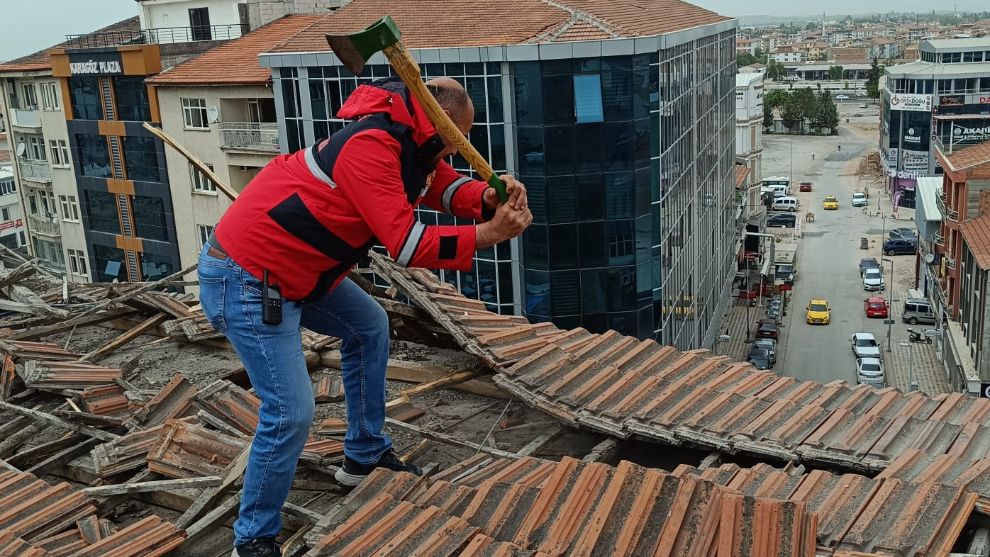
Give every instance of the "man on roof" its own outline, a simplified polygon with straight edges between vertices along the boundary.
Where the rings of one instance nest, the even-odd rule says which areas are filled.
[[[277,157],[259,173],[225,213],[202,251],[198,268],[202,309],[214,327],[228,338],[243,363],[261,403],[258,427],[250,451],[235,531],[234,557],[279,557],[275,538],[281,530],[280,511],[286,498],[313,419],[314,397],[302,349],[300,327],[341,339],[341,364],[347,419],[343,465],[335,476],[346,487],[356,486],[376,467],[419,474],[421,470],[397,458],[390,437],[384,432],[386,367],[389,351],[389,321],[383,308],[346,276],[372,245],[383,245],[399,265],[467,271],[472,268],[474,252],[520,235],[532,221],[523,184],[505,175],[509,201],[499,205],[496,192],[484,183],[459,175],[445,160],[457,151],[440,137],[416,100],[399,80],[386,80],[357,88],[337,115],[354,121],[331,137],[296,153]],[[463,133],[468,134],[474,118],[474,108],[462,85],[448,77],[427,82],[428,88]],[[416,221],[414,207],[421,203],[452,215],[481,222],[477,225],[429,226]]]

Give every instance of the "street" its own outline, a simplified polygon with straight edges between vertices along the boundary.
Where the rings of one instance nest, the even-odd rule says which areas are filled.
[[[876,107],[865,110],[845,104],[839,108],[843,120],[852,113],[865,113],[861,118],[851,117],[852,124],[841,126],[840,135],[829,137],[807,137],[765,136],[763,176],[789,176],[793,165],[792,193],[801,199],[800,218],[808,211],[815,213],[814,223],[802,222],[802,237],[798,247],[797,277],[782,324],[782,335],[775,372],[801,379],[825,383],[839,379],[856,384],[855,362],[848,339],[855,332],[872,332],[882,344],[885,365],[894,360],[906,360],[909,349],[922,350],[930,347],[904,346],[908,326],[899,320],[904,299],[914,280],[915,257],[906,255],[887,257],[881,254],[885,230],[898,227],[915,228],[912,210],[900,209],[896,219],[878,217],[878,198],[884,215],[892,215],[889,202],[873,182],[857,177],[860,157],[876,147],[876,133],[868,131],[870,121],[876,122]],[[883,266],[886,288],[881,294],[889,301],[893,318],[891,352],[887,352],[888,328],[880,318],[866,319],[863,306],[866,296],[857,265],[863,257],[875,257]],[[805,307],[812,298],[828,300],[832,310],[830,325],[808,325],[805,320]],[[869,187],[869,208],[853,208],[850,202],[852,192]],[[827,193],[838,197],[839,210],[823,211],[822,200]],[[811,180],[815,186],[811,193],[797,193],[797,183]],[[892,381],[888,370],[888,384],[907,390],[908,381]],[[863,237],[869,238],[869,250],[860,249]],[[895,279],[891,281],[891,260]]]

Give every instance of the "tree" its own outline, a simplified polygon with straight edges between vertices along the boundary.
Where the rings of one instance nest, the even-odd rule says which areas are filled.
[[[803,127],[804,113],[797,95],[795,94],[788,97],[782,108],[782,117],[783,123],[788,129],[789,133],[800,132]]]
[[[815,114],[811,119],[811,126],[820,133],[824,130],[828,129],[830,135],[836,134],[839,122],[839,118],[837,108],[830,92],[826,90],[821,92],[817,97],[816,102],[817,109]]]
[[[818,27],[818,23],[814,21],[810,21],[805,27],[806,32],[807,31],[813,31],[817,29]]]
[[[757,47],[754,52],[754,56],[757,62],[766,65],[768,60],[767,53],[762,50],[761,48]]]
[[[769,78],[776,81],[785,76],[786,74],[786,69],[783,64],[774,60],[769,60],[767,66],[767,71],[766,73]]]
[[[884,74],[884,69],[882,65],[880,65],[878,60],[875,56],[871,62],[871,67],[867,74],[866,92],[869,97],[873,99],[878,99],[880,95],[879,86],[879,78]]]
[[[775,122],[774,111],[774,107],[765,101],[763,108],[763,127],[766,129],[772,128]]]
[[[758,61],[756,57],[751,54],[745,52],[737,54],[737,68],[739,68],[757,63]]]
[[[840,65],[834,65],[829,68],[829,79],[837,81],[843,79],[844,73],[844,68]]]

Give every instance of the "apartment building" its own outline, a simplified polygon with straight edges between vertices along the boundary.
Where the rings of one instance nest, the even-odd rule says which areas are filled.
[[[764,73],[752,73],[739,73],[736,77],[736,110],[735,127],[736,163],[745,166],[748,170],[744,192],[745,198],[744,207],[741,216],[747,220],[760,216],[766,211],[760,199],[760,190],[762,175],[761,165],[763,149],[764,85]]]
[[[281,152],[281,148],[270,69],[260,67],[258,55],[317,21],[321,15],[288,15],[147,80],[160,111],[162,128],[212,168],[221,180],[240,192],[265,164]],[[202,173],[194,169],[185,157],[169,149],[165,152],[180,264],[183,268],[196,262],[199,251],[230,202]]]
[[[27,240],[24,224],[24,216],[21,209],[21,203],[17,191],[13,166],[0,162],[0,244],[7,248],[18,250],[26,246]]]
[[[778,46],[770,55],[773,60],[779,63],[786,64],[794,64],[802,62],[804,55],[799,49],[791,45],[785,45],[783,46]]]
[[[712,346],[729,299],[736,244],[734,178],[735,21],[683,2],[645,2],[638,6],[577,0],[549,4],[534,0],[473,4],[440,0],[428,14],[408,4],[374,0],[356,0],[262,55],[262,64],[271,67],[283,150],[288,152],[313,143],[345,124],[333,113],[358,84],[391,74],[383,56],[374,56],[361,77],[352,76],[327,49],[324,34],[357,30],[388,10],[403,31],[403,40],[427,77],[449,76],[464,82],[477,110],[471,140],[498,172],[513,172],[527,185],[535,222],[522,238],[477,254],[475,269],[466,273],[441,272],[442,279],[500,312],[524,314],[533,320],[598,331],[609,329],[682,347]],[[456,223],[449,215],[424,211],[420,217],[427,225]],[[490,34],[492,20],[501,23],[497,37]],[[470,169],[456,157],[453,165],[462,172]],[[434,13],[446,14],[440,26]]]

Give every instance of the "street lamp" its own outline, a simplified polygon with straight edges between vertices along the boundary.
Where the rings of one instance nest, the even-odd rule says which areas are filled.
[[[899,342],[899,346],[909,348],[909,392],[914,392],[918,391],[918,383],[915,378],[914,372],[913,361],[914,345],[907,338]]]
[[[883,262],[889,262],[891,267],[888,294],[891,304],[894,300],[894,261],[889,258],[881,258]],[[889,315],[886,321],[888,330],[887,333],[887,352],[891,352],[891,329],[894,320]]]

